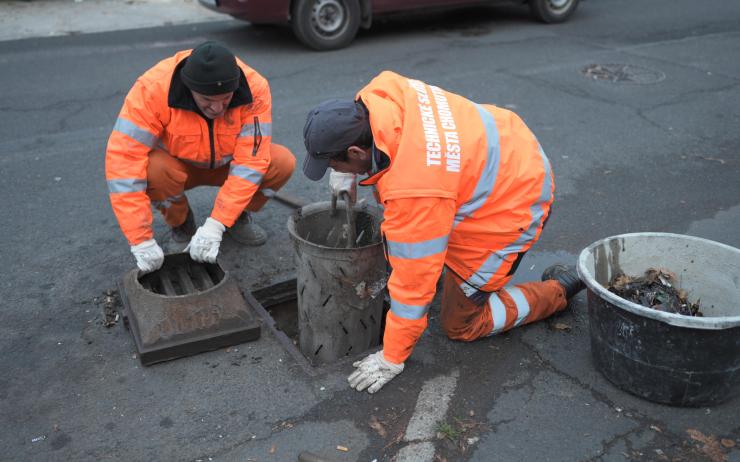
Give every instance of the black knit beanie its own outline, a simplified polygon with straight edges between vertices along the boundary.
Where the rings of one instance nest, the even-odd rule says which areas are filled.
[[[187,59],[181,70],[181,78],[184,84],[192,91],[206,95],[214,95],[232,92],[239,87],[240,71],[237,65],[235,56],[223,45],[214,41],[209,41],[198,45]]]

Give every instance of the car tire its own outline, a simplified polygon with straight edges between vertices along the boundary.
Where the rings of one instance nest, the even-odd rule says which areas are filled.
[[[295,35],[304,44],[316,50],[330,50],[345,47],[351,43],[360,27],[361,15],[359,0],[296,0],[293,7],[291,23]]]
[[[538,20],[545,23],[558,23],[566,21],[573,13],[578,6],[579,0],[529,0],[530,9],[534,17]]]

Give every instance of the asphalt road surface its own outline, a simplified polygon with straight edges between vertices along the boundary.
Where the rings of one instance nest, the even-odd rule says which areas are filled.
[[[573,262],[582,248],[603,237],[629,232],[654,231],[695,235],[740,248],[740,3],[724,1],[654,0],[649,2],[594,0],[585,2],[570,22],[552,27],[535,23],[519,8],[480,9],[378,23],[346,49],[322,54],[305,50],[284,27],[255,27],[229,20],[197,24],[0,42],[0,195],[3,204],[0,225],[0,443],[2,460],[157,460],[292,461],[305,449],[339,461],[644,460],[740,460],[740,398],[712,408],[679,408],[650,403],[615,388],[595,370],[591,361],[586,301],[583,293],[561,316],[468,345],[447,340],[439,328],[435,306],[429,328],[400,376],[375,395],[354,392],[345,383],[352,366],[346,361],[307,375],[267,330],[258,341],[149,367],[141,367],[130,335],[120,323],[106,329],[99,300],[135,265],[109,205],[103,171],[104,147],[124,97],[136,77],[160,59],[210,38],[226,42],[239,56],[269,79],[274,101],[273,138],[303,159],[301,132],[307,109],[325,99],[351,96],[381,70],[390,69],[483,102],[511,108],[533,129],[553,164],[556,181],[556,210],[540,241],[521,264],[517,280],[535,279],[551,261]],[[295,267],[286,225],[290,209],[271,203],[256,218],[271,234],[267,246],[244,249],[226,237],[220,261],[247,291],[294,277]],[[328,200],[327,183],[311,183],[297,171],[285,190],[311,201]],[[208,215],[216,190],[203,188],[190,195],[199,222]],[[157,238],[167,233],[160,217],[154,223]]]

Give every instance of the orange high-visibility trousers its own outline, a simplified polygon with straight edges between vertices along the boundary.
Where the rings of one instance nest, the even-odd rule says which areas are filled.
[[[176,158],[163,151],[154,149],[149,155],[149,161],[147,171],[147,188],[146,192],[153,204],[163,215],[166,223],[172,227],[180,226],[186,219],[189,206],[184,191],[200,186],[222,186],[229,174],[229,164],[215,169],[207,169],[195,167]],[[288,181],[295,167],[295,158],[288,148],[271,142],[270,151],[271,160],[267,171],[263,178],[258,190],[247,205],[245,210],[253,212],[259,211],[269,199],[261,191],[266,189],[277,191]]]
[[[450,271],[445,271],[441,310],[441,324],[448,337],[455,340],[470,341],[502,332],[517,326],[538,321],[566,308],[567,303],[565,291],[559,283],[553,280],[533,282],[507,286],[496,292],[492,292],[488,300],[482,305],[475,305],[460,289],[461,280]]]

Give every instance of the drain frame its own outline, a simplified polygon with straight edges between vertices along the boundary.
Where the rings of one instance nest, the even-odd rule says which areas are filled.
[[[268,311],[268,307],[291,301],[296,301],[296,317],[298,316],[297,307],[297,278],[292,278],[252,291],[242,291],[247,303],[261,319],[262,326],[267,328],[283,348],[291,357],[305,374],[312,378],[333,370],[343,368],[367,355],[375,352],[383,348],[382,340],[385,324],[385,315],[389,308],[389,304],[384,301],[384,307],[380,331],[380,344],[363,351],[344,357],[333,362],[314,365],[300,350],[290,337],[282,330],[278,326],[276,321]]]
[[[211,274],[211,285],[200,290],[195,284],[191,284],[195,292],[173,295],[177,290],[165,282],[174,273],[190,270],[201,265],[191,261],[188,254],[166,255],[161,274],[142,275],[138,269],[130,270],[118,283],[123,309],[124,326],[132,335],[140,361],[145,366],[260,339],[261,333],[261,322],[246,301],[236,282],[229,272],[216,265],[208,271],[204,268],[199,269]],[[150,282],[155,278],[165,293],[155,293]],[[192,277],[199,277],[200,271],[196,268]],[[181,280],[178,284],[187,286]]]

